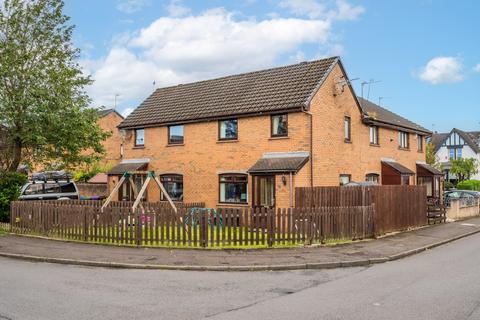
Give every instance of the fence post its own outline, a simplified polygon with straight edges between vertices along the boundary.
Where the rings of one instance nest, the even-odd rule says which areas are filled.
[[[272,217],[272,213],[275,213],[275,209],[269,208],[268,208],[266,212],[267,212],[267,243],[268,247],[272,247],[273,245],[273,240],[272,238],[273,234]]]
[[[86,241],[88,240],[87,235],[88,234],[87,215],[88,214],[87,212],[89,208],[85,207],[86,208],[83,208],[84,217],[83,222],[83,231],[84,241]]]
[[[140,214],[138,208],[134,210],[135,224],[135,229],[136,231],[135,238],[136,245],[139,246],[141,245],[142,235],[142,227],[141,223]]]

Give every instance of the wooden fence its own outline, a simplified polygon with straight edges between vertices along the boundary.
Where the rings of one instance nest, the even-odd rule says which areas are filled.
[[[323,242],[338,239],[358,239],[371,237],[373,233],[373,206],[337,207],[320,208],[258,209],[245,208],[239,209],[202,209],[195,206],[179,206],[177,213],[163,205],[144,203],[144,208],[135,210],[122,205],[110,206],[101,212],[98,203],[80,202],[57,202],[13,202],[11,208],[11,232],[43,235],[49,237],[86,241],[143,246],[208,247],[265,247]]]
[[[297,207],[302,207],[315,208],[320,207],[365,206],[374,206],[374,233],[377,235],[384,234],[389,232],[422,226],[428,224],[427,213],[427,200],[426,187],[422,186],[403,186],[396,185],[392,186],[326,187],[308,187],[296,188],[295,193],[295,202]]]

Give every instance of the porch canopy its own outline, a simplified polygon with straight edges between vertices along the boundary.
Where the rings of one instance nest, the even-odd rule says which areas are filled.
[[[394,161],[382,161],[382,165],[383,164],[393,169],[402,175],[415,175],[415,172],[411,170],[399,163]]]
[[[266,153],[247,171],[251,174],[274,173],[296,173],[308,162],[309,158],[309,152],[293,152],[291,153]]]
[[[149,161],[148,159],[134,159],[130,160],[124,160],[120,163],[111,169],[108,173],[108,175],[122,175],[127,172],[142,171],[146,171]]]
[[[417,175],[421,176],[423,175],[427,176],[431,175],[438,176],[443,176],[443,172],[434,167],[427,164],[421,163],[417,163]]]

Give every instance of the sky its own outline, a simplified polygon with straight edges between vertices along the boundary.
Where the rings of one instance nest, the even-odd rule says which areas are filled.
[[[454,127],[466,130],[480,130],[480,18],[480,1],[418,0],[228,0],[65,0],[65,11],[75,26],[74,44],[81,49],[80,64],[86,73],[91,75],[94,82],[87,90],[94,106],[116,107],[123,115],[128,114],[157,88],[333,56],[340,56],[357,94],[369,99],[433,131],[448,132]]]

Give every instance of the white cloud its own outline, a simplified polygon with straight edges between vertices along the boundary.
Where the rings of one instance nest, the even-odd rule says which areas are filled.
[[[126,0],[119,3],[116,8],[120,11],[129,14],[137,12],[141,10],[145,7],[150,5],[152,1],[148,0]]]
[[[317,18],[336,20],[356,20],[366,10],[361,6],[352,6],[345,0],[339,0],[335,1],[335,5],[333,7],[328,1],[308,0],[282,0],[279,4],[279,6],[288,10],[298,16],[305,16],[311,19],[319,19]]]
[[[480,63],[476,65],[473,69],[475,72],[479,72],[480,74]]]
[[[365,12],[365,8],[361,6],[354,6],[350,5],[347,1],[343,0],[339,0],[335,3],[337,3],[338,11],[335,17],[336,19],[341,20],[354,20],[358,19],[359,16]]]
[[[124,118],[126,118],[132,111],[133,113],[134,108],[128,107],[124,109],[122,113],[121,113]]]
[[[463,65],[460,59],[456,57],[451,57],[439,56],[441,57],[436,57],[430,60],[425,67],[423,67],[419,74],[419,78],[424,81],[429,82],[433,84],[450,83],[460,82],[464,79],[463,72]]]
[[[190,8],[183,6],[181,1],[179,0],[172,0],[166,7],[167,10],[169,14],[169,16],[174,17],[180,17],[185,16],[190,14],[191,12]]]
[[[143,29],[119,35],[112,42],[112,48],[104,58],[94,61],[82,61],[83,68],[91,74],[95,82],[88,90],[96,105],[112,106],[115,94],[119,94],[118,103],[119,107],[136,105],[144,99],[155,89],[152,83],[156,81],[156,87],[162,87],[266,68],[277,65],[280,59],[294,62],[312,57],[311,53],[307,58],[302,50],[302,45],[310,45],[317,49],[317,56],[330,52],[341,52],[341,46],[332,44],[332,23],[331,19],[271,18],[263,20],[239,17],[223,9],[218,8],[203,12],[197,15],[161,17]]]

